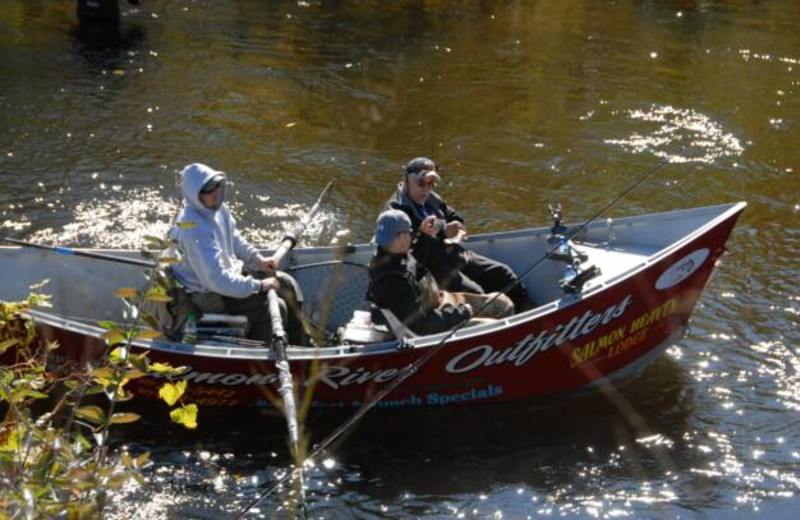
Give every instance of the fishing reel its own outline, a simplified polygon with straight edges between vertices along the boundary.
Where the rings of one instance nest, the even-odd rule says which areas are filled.
[[[551,219],[553,222],[553,226],[551,229],[551,235],[561,235],[565,234],[567,230],[566,227],[561,224],[561,221],[563,217],[563,213],[562,208],[560,203],[554,204],[548,204],[548,209]]]
[[[573,246],[568,235],[568,229],[561,223],[563,214],[560,203],[555,205],[548,204],[548,208],[553,224],[550,236],[547,241],[549,246],[548,253],[548,258],[566,264],[563,275],[558,284],[566,294],[580,293],[586,282],[601,274],[600,269],[593,265],[583,265],[588,259],[588,255]]]

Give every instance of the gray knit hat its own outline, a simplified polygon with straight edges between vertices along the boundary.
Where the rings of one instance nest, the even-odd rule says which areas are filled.
[[[411,228],[411,222],[408,216],[401,210],[392,209],[382,213],[377,220],[377,225],[375,235],[375,240],[378,245],[384,247],[390,244],[396,237],[398,233],[405,232],[410,232]]]

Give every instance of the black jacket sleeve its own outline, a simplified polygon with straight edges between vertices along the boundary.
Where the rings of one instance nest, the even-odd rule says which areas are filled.
[[[464,219],[461,214],[442,200],[440,205],[440,209],[444,215],[444,218],[446,222],[458,221],[464,224]]]

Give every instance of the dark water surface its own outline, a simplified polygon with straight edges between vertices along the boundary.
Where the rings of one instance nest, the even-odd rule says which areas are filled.
[[[4,0],[0,16],[0,234],[72,246],[139,247],[143,234],[163,234],[178,205],[172,177],[187,162],[202,161],[228,172],[236,183],[230,201],[247,235],[263,245],[272,245],[307,209],[330,178],[336,188],[308,241],[326,244],[338,230],[351,229],[355,241],[369,239],[375,217],[399,178],[401,165],[416,154],[433,156],[446,168],[441,192],[465,213],[473,233],[546,224],[545,202],[561,200],[571,221],[587,218],[664,159],[669,165],[612,209],[609,217],[744,200],[751,204],[729,242],[731,253],[718,270],[694,315],[691,334],[612,398],[595,396],[543,410],[524,406],[370,414],[308,473],[311,518],[800,518],[800,359],[798,355],[800,214],[800,5],[796,0],[550,1],[146,1],[138,11],[125,4],[117,32],[78,26],[70,1]],[[286,466],[283,423],[251,411],[202,411],[198,432],[178,431],[158,411],[119,440],[135,451],[153,451],[147,484],[118,496],[112,511],[117,518],[223,518],[239,511]],[[346,417],[317,418],[310,425],[319,439]],[[270,517],[281,500],[273,498],[246,517]]]

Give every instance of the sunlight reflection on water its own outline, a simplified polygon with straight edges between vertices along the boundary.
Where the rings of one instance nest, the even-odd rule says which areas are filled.
[[[618,145],[631,153],[637,154],[647,152],[670,163],[699,163],[712,164],[721,158],[739,156],[744,150],[739,140],[734,135],[725,131],[720,123],[701,113],[690,109],[681,109],[669,106],[656,106],[646,109],[633,109],[623,112],[631,122],[642,122],[643,129],[634,131],[629,137],[620,139],[605,139],[605,143]]]
[[[161,190],[148,188],[119,188],[103,192],[103,196],[79,202],[71,212],[70,222],[59,228],[49,227],[37,230],[29,235],[28,241],[48,244],[79,247],[137,249],[143,245],[145,236],[165,237],[170,229],[171,223],[182,205],[174,198],[166,198]],[[269,204],[269,197],[257,196],[260,202],[255,204],[239,192],[238,200],[229,204],[233,214],[243,225],[239,227],[243,235],[254,244],[266,248],[275,248],[280,239],[293,229],[310,208],[307,204],[297,202],[279,205]],[[314,245],[333,232],[338,223],[334,209],[321,208],[309,224],[302,238],[305,244]],[[16,231],[25,229],[31,225],[26,216],[13,220],[1,222],[0,227]]]
[[[100,248],[137,248],[142,246],[144,235],[165,236],[177,207],[176,203],[165,199],[160,191],[148,188],[134,189],[123,189],[119,188],[102,199],[96,198],[79,202],[73,211],[73,220],[59,229],[47,228],[39,230],[31,235],[31,241],[37,242],[75,246],[88,246]]]

